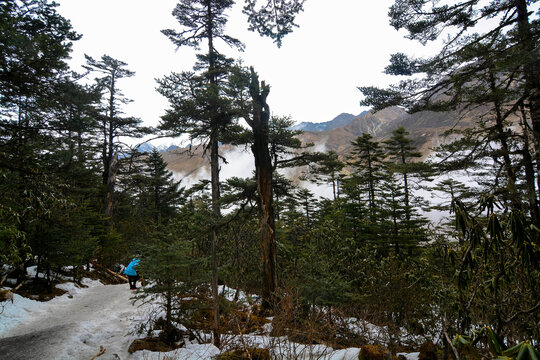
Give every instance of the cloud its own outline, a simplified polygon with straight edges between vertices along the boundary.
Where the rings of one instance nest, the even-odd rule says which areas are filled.
[[[220,181],[222,182],[232,177],[239,177],[244,178],[253,176],[254,168],[255,170],[253,156],[251,152],[241,147],[236,147],[232,149],[225,151],[220,154],[226,160],[220,159],[219,163],[220,167]],[[182,180],[181,186],[189,188],[196,184],[202,180],[211,180],[210,167],[206,165],[188,174],[185,172],[173,171],[173,175],[176,181]]]
[[[182,172],[173,172],[173,176],[176,181],[182,180],[180,186],[189,189],[200,181],[206,179],[210,180],[210,171],[205,167],[203,167],[194,172],[188,175]]]
[[[237,147],[232,150],[223,153],[222,156],[226,158],[227,164],[220,160],[220,179],[225,180],[232,177],[239,177],[244,178],[253,176],[253,173],[255,169],[254,160],[253,154],[248,150],[242,147]]]

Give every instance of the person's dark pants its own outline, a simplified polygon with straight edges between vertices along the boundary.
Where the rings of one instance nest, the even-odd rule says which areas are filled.
[[[130,287],[130,289],[137,289],[136,284],[137,280],[141,277],[138,275],[128,275],[128,280]]]

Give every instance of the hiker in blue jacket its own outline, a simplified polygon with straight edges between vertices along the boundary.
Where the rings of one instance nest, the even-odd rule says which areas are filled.
[[[139,265],[140,261],[139,259],[135,258],[133,258],[133,259],[129,264],[124,271],[124,274],[128,276],[128,281],[130,286],[130,290],[134,290],[137,289],[136,284],[137,281],[140,277],[135,268]]]

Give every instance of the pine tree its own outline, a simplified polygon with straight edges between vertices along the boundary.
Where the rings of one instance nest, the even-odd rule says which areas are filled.
[[[89,56],[85,55],[87,62],[86,69],[92,72],[97,72],[103,76],[96,79],[97,84],[101,91],[107,96],[102,107],[102,114],[99,116],[102,146],[101,152],[103,171],[102,176],[103,184],[106,188],[104,212],[105,216],[112,218],[114,205],[114,194],[118,170],[119,166],[118,161],[118,155],[121,150],[118,138],[124,136],[140,137],[142,133],[138,126],[142,123],[140,119],[132,117],[122,117],[121,104],[125,104],[130,101],[123,96],[118,86],[118,81],[123,78],[133,77],[135,73],[126,68],[127,64],[119,60],[113,58],[107,55],[103,55],[100,60],[96,60]]]
[[[88,166],[82,159],[74,167],[73,153],[65,145],[69,135],[68,123],[61,120],[62,104],[58,99],[64,97],[66,103],[77,104],[77,96],[69,93],[68,87],[74,87],[68,73],[67,61],[73,42],[81,37],[72,30],[70,22],[55,11],[56,4],[42,0],[31,1],[14,0],[0,2],[0,175],[2,179],[0,186],[1,260],[16,266],[32,258],[29,244],[34,246],[41,243],[39,232],[35,225],[43,221],[62,228],[61,219],[55,217],[68,207],[79,204],[73,213],[84,212],[81,196],[70,176]],[[81,240],[89,227],[84,224],[74,228],[81,229]],[[90,105],[91,100],[83,100],[84,106]],[[84,133],[89,130],[83,125],[80,133]],[[70,225],[64,222],[65,230],[70,229]],[[70,247],[62,247],[63,252]]]
[[[408,37],[424,44],[441,38],[443,33],[449,36],[443,40],[439,53],[429,58],[415,59],[401,53],[392,55],[390,64],[386,69],[387,74],[415,76],[387,89],[368,87],[360,88],[366,97],[364,103],[375,105],[376,110],[391,105],[405,105],[410,112],[425,110],[443,111],[456,109],[468,112],[478,120],[478,143],[470,149],[469,159],[481,157],[473,151],[482,151],[484,146],[495,142],[498,150],[486,156],[496,156],[496,162],[501,161],[505,179],[499,183],[505,189],[490,189],[485,191],[503,194],[502,201],[514,209],[523,210],[528,208],[532,221],[538,224],[539,219],[538,198],[533,188],[538,186],[534,180],[540,172],[538,146],[540,141],[540,72],[538,45],[540,31],[537,26],[538,14],[531,10],[535,1],[511,0],[484,3],[479,1],[459,1],[453,4],[439,4],[428,1],[396,0],[389,13],[391,25],[398,29],[406,29]],[[526,193],[520,193],[520,181],[525,181]],[[522,165],[526,169],[526,176],[520,180],[519,174],[525,171],[518,169]],[[523,127],[513,126],[519,122],[530,125]],[[516,158],[515,153],[521,153],[522,159]],[[535,143],[534,149],[528,142]],[[532,176],[533,168],[537,175]],[[493,17],[501,21],[492,21]]]
[[[297,25],[294,22],[296,14],[300,13],[303,9],[304,0],[281,0],[277,1],[271,0],[246,0],[243,12],[248,16],[249,30],[253,31],[257,31],[260,35],[272,38],[279,48],[281,46],[283,37],[292,32]],[[263,5],[257,6],[259,2],[263,2]]]
[[[295,196],[298,202],[298,205],[303,212],[304,212],[304,216],[308,225],[311,223],[316,206],[317,202],[314,196],[313,192],[307,189],[300,189],[296,192]]]
[[[342,204],[346,226],[345,227],[350,232],[354,243],[359,243],[364,233],[364,226],[365,220],[369,214],[367,205],[367,199],[363,190],[365,189],[365,184],[361,182],[359,177],[354,176],[346,176],[342,179],[340,192],[343,194],[342,200]]]
[[[355,181],[360,184],[365,184],[365,190],[368,194],[368,205],[371,219],[374,223],[377,210],[377,206],[376,202],[377,196],[377,189],[381,180],[382,175],[381,173],[383,165],[384,153],[380,147],[378,142],[372,141],[372,136],[365,133],[352,142],[353,148],[351,152],[349,164],[353,166],[354,170],[353,176],[358,179]]]
[[[136,189],[131,195],[136,198],[133,210],[137,212],[135,219],[148,223],[146,237],[134,244],[133,253],[142,253],[141,271],[152,284],[144,288],[144,293],[149,295],[163,307],[165,314],[165,340],[172,343],[177,334],[173,322],[180,315],[174,312],[178,307],[178,301],[176,296],[179,292],[191,290],[199,281],[190,276],[193,272],[198,273],[204,278],[202,269],[195,271],[194,267],[198,267],[204,258],[192,253],[194,240],[192,231],[187,231],[196,214],[183,207],[186,200],[183,194],[183,188],[179,188],[180,181],[175,180],[172,172],[167,169],[167,164],[160,153],[155,148],[140,161],[142,165],[139,172],[133,175],[132,183]]]
[[[411,209],[405,206],[405,193],[403,189],[403,185],[400,183],[392,172],[386,172],[381,182],[381,207],[380,216],[383,220],[380,225],[381,230],[387,229],[382,238],[382,244],[394,245],[395,254],[400,254],[404,246],[409,242],[408,231],[404,231],[410,223],[406,220],[406,214],[411,215]]]
[[[338,155],[335,151],[330,151],[326,154],[326,158],[323,159],[316,164],[314,172],[314,180],[317,184],[321,185],[331,183],[332,187],[333,199],[335,201],[339,199],[340,177],[340,173],[343,169],[345,167],[345,163],[340,160]]]
[[[157,228],[164,224],[176,214],[178,208],[181,204],[181,194],[184,189],[179,189],[180,181],[174,181],[172,172],[167,169],[167,164],[155,147],[145,160],[143,170],[145,172],[142,191],[139,195],[142,205],[149,210]]]
[[[266,100],[271,88],[263,82],[259,83],[258,77],[252,69],[251,72],[250,94],[253,102],[252,109],[252,118],[245,118],[253,132],[253,141],[252,150],[255,160],[255,168],[257,184],[258,200],[259,209],[260,237],[263,267],[262,278],[262,288],[263,306],[270,309],[274,303],[274,299],[277,288],[277,261],[275,239],[275,223],[273,203],[273,173],[272,160],[269,147],[269,133],[270,109]]]
[[[410,211],[411,212],[410,194],[411,190],[409,182],[409,174],[413,172],[413,167],[411,163],[412,159],[421,157],[421,155],[412,144],[413,140],[407,137],[408,133],[403,127],[399,127],[392,132],[392,137],[384,142],[386,150],[392,164],[393,172],[402,174],[405,206],[405,214],[408,221],[411,217]]]
[[[266,309],[273,306],[277,289],[277,259],[275,245],[275,227],[274,188],[279,188],[275,196],[279,196],[287,187],[277,185],[285,184],[282,180],[274,186],[274,178],[280,177],[277,168],[305,165],[321,158],[321,155],[297,151],[306,148],[296,136],[300,132],[291,130],[292,121],[286,117],[270,117],[270,107],[266,100],[271,88],[264,81],[260,82],[258,76],[252,67],[248,70],[240,65],[236,65],[232,70],[227,91],[234,100],[235,111],[243,118],[251,129],[251,132],[244,132],[241,137],[237,138],[236,144],[246,143],[251,145],[251,149],[255,159],[255,175],[257,186],[259,218],[263,269],[262,274],[263,279],[262,290],[263,305]]]
[[[392,132],[392,137],[384,142],[388,159],[387,165],[388,176],[393,177],[398,173],[401,177],[401,183],[396,190],[394,179],[387,179],[386,184],[388,190],[390,190],[390,208],[392,215],[393,223],[396,235],[409,245],[406,246],[410,254],[415,246],[421,241],[425,241],[425,234],[423,230],[427,220],[418,214],[418,207],[423,205],[425,201],[413,195],[412,177],[409,175],[414,175],[421,181],[426,176],[431,173],[430,167],[426,164],[419,162],[413,162],[413,159],[419,159],[421,155],[412,144],[413,140],[407,137],[408,133],[403,127],[399,127]],[[403,204],[399,205],[395,202],[398,201],[401,193],[403,196]],[[404,217],[403,221],[399,222],[398,216],[403,211]],[[398,243],[396,239],[396,252],[399,252]],[[399,223],[401,230],[397,231],[396,226]]]
[[[205,260],[204,256],[194,250],[195,238],[199,236],[201,230],[208,226],[201,218],[197,211],[182,209],[179,216],[162,226],[152,234],[152,241],[148,241],[138,249],[142,255],[140,271],[149,281],[149,285],[145,286],[141,297],[147,299],[147,295],[163,309],[165,316],[164,340],[171,344],[177,339],[179,334],[173,322],[181,322],[188,315],[179,311],[181,299],[177,295],[191,291],[195,291],[196,287],[208,280],[207,272],[204,266]]]
[[[221,40],[228,46],[242,49],[243,45],[240,41],[225,34],[224,29],[227,22],[225,11],[232,7],[234,0],[180,0],[172,14],[178,21],[181,27],[180,32],[170,29],[161,31],[178,47],[188,46],[199,48],[202,43],[206,42],[207,52],[198,56],[200,63],[199,68],[204,69],[204,73],[198,76],[194,74],[184,73],[179,76],[174,74],[160,82],[160,92],[168,98],[173,108],[164,118],[162,127],[170,129],[177,133],[189,132],[192,139],[199,138],[208,139],[207,148],[210,153],[212,207],[216,225],[221,214],[218,201],[220,197],[219,180],[219,141],[225,130],[232,121],[232,117],[229,110],[228,100],[224,99],[221,81],[229,61],[217,51],[216,43]],[[212,248],[214,272],[212,283],[212,289],[214,305],[214,327],[213,331],[214,343],[218,348],[220,344],[219,333],[219,314],[217,280],[217,261],[216,257],[217,235],[217,226],[212,226]],[[194,84],[196,90],[192,92],[185,84]],[[203,112],[198,111],[203,108]]]

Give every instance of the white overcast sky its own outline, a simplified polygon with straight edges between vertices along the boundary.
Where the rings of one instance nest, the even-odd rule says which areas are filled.
[[[393,0],[308,0],[305,5],[305,11],[297,17],[298,28],[284,39],[283,45],[280,49],[268,38],[261,38],[258,34],[247,31],[247,24],[241,10],[242,0],[238,0],[237,6],[229,12],[228,34],[246,43],[246,51],[240,54],[245,65],[254,66],[260,77],[272,86],[268,101],[274,115],[290,115],[295,122],[309,121],[314,122],[327,121],[344,112],[357,114],[364,110],[359,105],[361,95],[357,86],[374,85],[382,86],[397,80],[382,73],[392,53],[404,52],[410,55],[423,55],[429,50],[416,43],[404,38],[404,32],[398,32],[388,25],[388,9]],[[72,21],[73,28],[84,37],[74,43],[71,64],[73,69],[81,71],[80,66],[84,61],[85,53],[97,59],[106,54],[127,63],[129,69],[137,73],[131,79],[122,79],[119,85],[125,95],[134,101],[124,111],[129,115],[140,117],[147,125],[156,125],[167,106],[166,100],[155,91],[155,79],[171,73],[190,70],[194,63],[194,51],[189,47],[177,49],[160,31],[167,28],[180,29],[171,13],[178,0],[56,0],[60,5],[57,9],[60,14]]]

